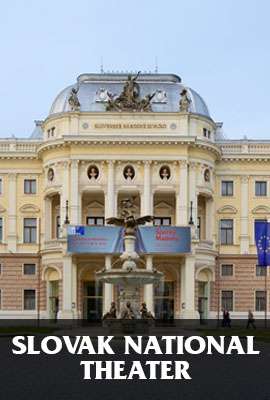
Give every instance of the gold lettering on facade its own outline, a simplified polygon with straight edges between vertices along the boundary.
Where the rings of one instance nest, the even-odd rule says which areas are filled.
[[[163,123],[95,123],[94,126],[95,129],[165,129],[167,128],[167,124]]]

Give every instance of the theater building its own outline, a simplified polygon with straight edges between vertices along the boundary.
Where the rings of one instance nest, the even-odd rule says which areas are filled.
[[[107,217],[118,216],[121,200],[133,197],[137,216],[150,214],[154,216],[154,225],[190,226],[191,232],[191,252],[180,254],[159,254],[143,256],[145,268],[161,270],[165,278],[158,286],[147,285],[140,294],[157,318],[216,318],[219,309],[228,308],[233,318],[245,318],[249,309],[254,311],[256,318],[263,317],[266,303],[269,311],[269,290],[265,293],[265,269],[256,266],[256,249],[254,241],[254,220],[270,219],[270,141],[224,139],[222,132],[222,123],[213,121],[204,100],[197,92],[183,84],[178,76],[171,74],[142,74],[130,77],[124,73],[80,74],[75,84],[63,89],[57,96],[45,121],[36,121],[36,126],[30,138],[0,138],[0,318],[64,318],[99,319],[109,308],[112,300],[118,301],[119,288],[108,284],[101,285],[95,278],[96,271],[106,268],[113,268],[118,255],[69,253],[67,247],[67,225],[105,225]]]

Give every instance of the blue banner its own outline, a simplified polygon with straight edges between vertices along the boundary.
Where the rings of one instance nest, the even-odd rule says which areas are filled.
[[[261,266],[265,266],[265,267],[270,265],[270,224],[266,221],[255,221],[255,240],[257,249],[258,265]]]
[[[191,240],[190,227],[161,226],[140,226],[137,232],[138,238],[137,242],[138,244],[138,253],[155,254],[169,254],[189,253],[191,250]]]
[[[68,252],[82,254],[121,254],[124,250],[124,228],[107,226],[68,226]],[[141,254],[171,254],[190,253],[191,241],[190,227],[158,226],[142,226],[137,229],[136,251]]]
[[[124,229],[120,227],[102,226],[68,226],[68,252],[73,253],[82,253],[86,254],[90,253],[99,254],[118,254],[123,252],[123,237]]]

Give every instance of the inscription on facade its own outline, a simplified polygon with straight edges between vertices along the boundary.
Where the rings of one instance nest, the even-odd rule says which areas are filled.
[[[167,128],[167,124],[163,123],[98,123],[94,124],[94,129],[165,129]]]

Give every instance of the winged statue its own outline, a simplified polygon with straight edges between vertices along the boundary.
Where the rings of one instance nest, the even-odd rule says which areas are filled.
[[[134,203],[135,197],[131,197],[133,198],[128,198],[121,201],[121,217],[119,218],[115,217],[107,218],[106,220],[107,224],[111,225],[120,226],[125,228],[125,234],[128,235],[134,235],[136,230],[139,225],[143,225],[148,222],[152,222],[153,221],[153,217],[149,215],[137,218],[134,217],[135,208],[134,207]]]

